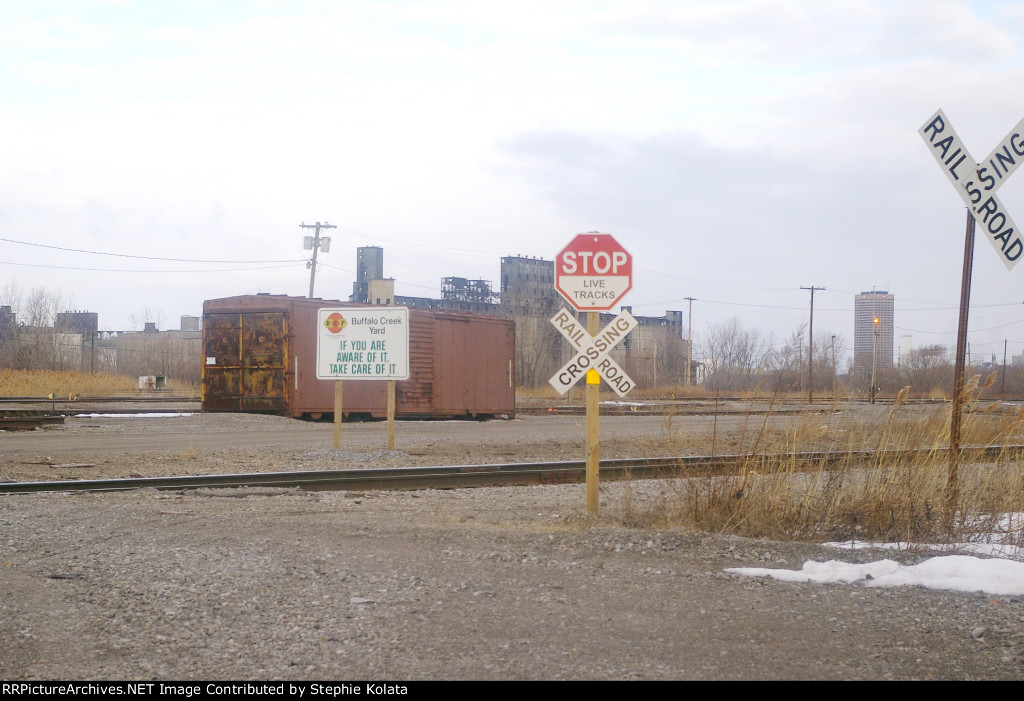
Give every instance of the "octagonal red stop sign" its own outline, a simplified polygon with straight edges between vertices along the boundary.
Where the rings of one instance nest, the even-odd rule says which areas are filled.
[[[617,304],[632,287],[632,256],[609,234],[592,232],[578,235],[555,257],[555,289],[576,309],[582,311],[607,311]]]

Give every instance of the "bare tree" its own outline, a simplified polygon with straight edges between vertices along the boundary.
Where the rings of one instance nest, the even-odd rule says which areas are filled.
[[[899,369],[899,380],[905,384],[909,384],[914,392],[920,394],[926,394],[936,390],[947,392],[952,392],[953,365],[946,346],[934,344],[912,350],[901,363]]]
[[[10,307],[13,313],[17,313],[22,306],[22,302],[24,295],[23,291],[15,280],[7,280],[0,289],[0,306],[5,306]]]
[[[794,392],[802,390],[806,379],[807,358],[805,349],[807,324],[802,324],[781,347],[765,355],[764,369],[769,372],[772,378],[772,387],[773,391]]]
[[[4,307],[10,307],[10,311],[4,310],[6,320],[4,334],[0,348],[0,364],[17,369],[77,369],[81,360],[81,344],[74,342],[75,336],[60,332],[53,327],[58,311],[70,307],[70,301],[60,290],[52,291],[37,286],[25,294],[13,280],[4,285],[0,293]]]
[[[557,298],[539,298],[524,294],[516,295],[508,294],[503,300],[507,315],[515,322],[515,375],[517,384],[526,387],[543,386],[562,364],[562,336],[549,320],[561,305]]]
[[[669,335],[665,335],[657,344],[654,355],[653,362],[655,384],[664,385],[681,385],[685,380],[685,367],[687,359],[687,340]]]
[[[838,383],[838,363],[847,353],[847,343],[843,336],[838,334],[833,334],[826,330],[814,338],[814,392],[832,392]]]
[[[153,324],[155,329],[159,330],[163,326],[164,320],[164,315],[162,311],[153,307],[147,306],[137,312],[129,315],[129,321],[133,331],[141,331],[145,329],[147,324]]]
[[[151,333],[141,332],[122,333],[117,339],[116,364],[116,372],[123,375],[136,376],[158,375],[193,382],[199,382],[201,373],[200,359],[202,344],[201,338],[186,338],[176,337],[174,332]]]
[[[71,303],[61,291],[51,291],[44,288],[38,287],[32,289],[25,298],[21,307],[18,311],[21,322],[28,326],[41,328],[46,327],[53,327],[58,312],[69,307]]]
[[[716,326],[712,326],[703,334],[699,352],[705,366],[705,385],[711,390],[732,389],[747,389],[758,386],[763,378],[763,373],[772,345],[770,337],[766,337],[758,331],[743,329],[736,317]]]

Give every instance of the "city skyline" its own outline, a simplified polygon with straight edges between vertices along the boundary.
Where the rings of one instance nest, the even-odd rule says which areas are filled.
[[[897,352],[902,355],[907,349],[903,346],[909,341],[911,350],[941,346],[951,362],[956,344],[914,343],[912,334],[901,334],[898,349],[896,342],[895,296],[885,290],[865,290],[855,296],[852,314],[854,320],[847,346],[837,355],[837,364],[844,373],[848,362],[852,375],[870,373],[870,363],[875,350],[873,346],[874,318],[879,316],[878,372],[897,365]],[[375,303],[368,295],[370,281],[383,277],[391,284],[394,279],[384,276],[384,247],[366,246],[353,250],[356,271],[348,294],[335,297],[315,296],[326,299]],[[57,312],[56,327],[61,326],[60,318],[70,315],[90,316],[101,333],[141,331],[145,321],[142,315],[133,317],[133,325],[120,329],[103,325],[101,312],[71,308]],[[162,330],[194,330],[202,313],[171,316],[149,307],[148,311],[161,312],[145,326],[155,325]],[[550,269],[540,284],[551,285],[549,297],[558,298],[550,279],[553,275],[553,261],[540,257],[502,256],[502,268],[509,261],[530,264],[538,271],[537,263]],[[1002,364],[1002,354],[988,349],[972,349],[968,343],[968,362],[986,366],[994,356],[996,366]],[[1024,343],[1009,351],[1008,342],[1000,346],[1007,355],[1007,365],[1015,358],[1017,363],[1024,363]],[[392,300],[381,303],[410,304],[416,306],[425,296],[395,296]],[[820,340],[831,335],[845,339],[841,332],[819,328],[815,335]],[[496,296],[500,296],[507,286],[506,273],[498,275],[501,282],[494,286]],[[788,344],[788,338],[774,336],[769,339],[775,349]],[[665,309],[660,316],[667,318],[669,314],[684,315],[682,310]],[[755,325],[745,325],[743,318],[735,317],[746,330],[758,331]],[[700,338],[695,331],[694,346],[699,351]],[[685,319],[682,328],[683,338],[687,338]],[[529,286],[535,293],[540,287],[535,283]],[[444,297],[443,291],[434,298],[440,300]],[[345,255],[343,249],[335,252]],[[629,303],[621,306],[630,309]],[[470,282],[495,282],[471,280]],[[465,311],[475,311],[467,306]]]

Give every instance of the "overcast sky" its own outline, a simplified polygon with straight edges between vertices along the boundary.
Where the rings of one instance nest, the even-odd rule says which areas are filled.
[[[203,299],[258,292],[307,295],[309,283],[299,224],[320,221],[337,225],[317,275],[316,296],[345,300],[352,291],[356,246],[379,245],[398,294],[437,297],[444,275],[488,279],[498,288],[500,256],[520,254],[551,259],[579,231],[611,232],[634,256],[634,287],[624,300],[638,314],[660,315],[693,304],[694,337],[732,317],[781,341],[809,319],[809,285],[828,288],[815,294],[815,334],[837,334],[853,345],[853,295],[866,289],[890,290],[896,298],[896,335],[912,334],[914,345],[955,344],[966,212],[917,130],[941,107],[974,157],[983,158],[1024,116],[1024,6],[1019,2],[748,0],[743,1],[345,2],[193,1],[0,2],[0,282],[62,291],[70,308],[98,312],[102,329],[123,329],[146,308],[160,311],[166,328],[176,328],[179,315],[201,315]],[[976,358],[1024,350],[1024,264],[1009,273],[984,236],[976,246],[969,341]],[[1024,174],[998,191],[1010,214],[1024,224]]]

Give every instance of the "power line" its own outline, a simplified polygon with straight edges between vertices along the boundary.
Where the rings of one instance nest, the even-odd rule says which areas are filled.
[[[64,266],[0,261],[0,265],[8,265],[24,267],[64,270],[74,270],[92,272],[154,273],[191,274],[261,270],[284,269],[305,261],[295,260],[286,265],[271,265],[252,267],[233,268],[186,270],[176,269],[172,270],[162,269],[125,269],[95,268],[76,266]]]
[[[459,253],[473,257],[489,258],[496,255],[500,256],[504,255],[497,251],[482,251],[474,249],[468,249],[452,247],[447,247],[400,240],[379,236],[366,234],[345,228],[338,228],[339,232],[343,232],[374,241],[439,251]]]
[[[87,250],[23,241],[0,237],[0,241],[29,246],[79,253],[136,259],[175,262],[208,263],[223,264],[252,264],[275,263],[290,263],[303,262],[303,259],[257,260],[227,260],[205,259],[179,258],[148,256]]]
[[[665,272],[664,271],[636,266],[636,270],[661,276],[713,287],[727,287],[730,289],[747,289],[767,291],[787,291],[791,289],[790,287],[783,287],[771,285],[761,285],[745,284],[732,281],[718,281],[696,278]]]

